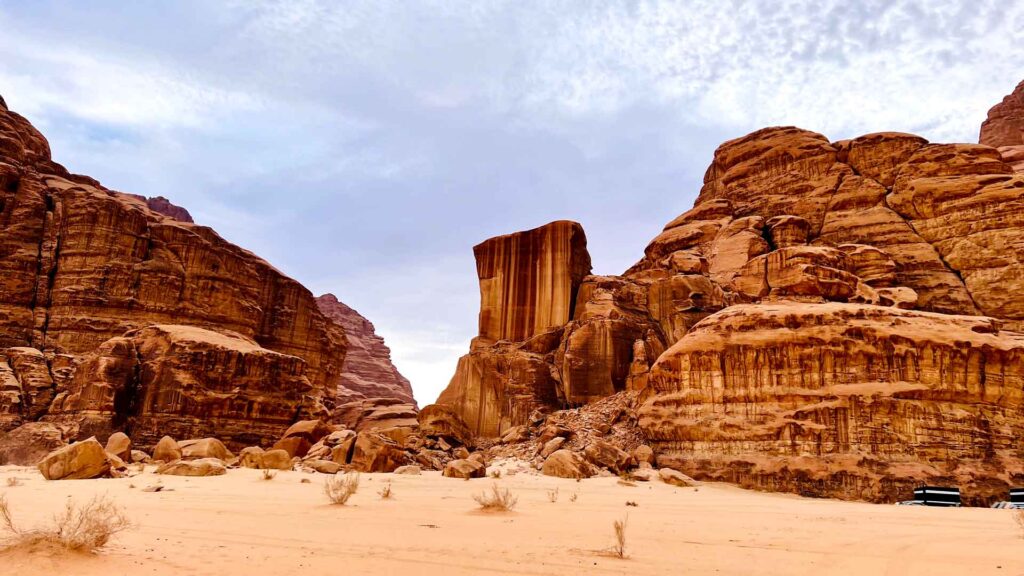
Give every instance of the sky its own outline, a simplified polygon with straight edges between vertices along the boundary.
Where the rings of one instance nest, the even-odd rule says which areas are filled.
[[[884,129],[917,133],[933,141],[975,142],[986,111],[1024,78],[1024,2],[1013,0],[604,1],[316,1],[0,1],[0,95],[48,136],[55,160],[116,190],[169,198],[227,239],[259,254],[317,294],[331,292],[369,318],[390,346],[396,366],[411,380],[419,405],[431,403],[447,383],[476,330],[479,297],[472,246],[488,238],[565,218],[584,225],[596,274],[619,274],[642,256],[643,248],[667,222],[691,207],[717,144],[767,125],[798,125],[838,140]]]

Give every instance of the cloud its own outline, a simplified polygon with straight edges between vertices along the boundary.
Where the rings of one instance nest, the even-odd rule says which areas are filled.
[[[170,197],[227,238],[263,256],[319,293],[332,291],[377,324],[424,405],[446,385],[457,358],[475,332],[478,298],[471,246],[486,238],[567,217],[584,223],[597,273],[618,273],[634,262],[663,224],[691,206],[714,149],[720,142],[766,125],[795,124],[838,139],[881,130],[915,131],[934,141],[974,141],[984,113],[1020,80],[1024,49],[1024,4],[1004,1],[844,0],[749,2],[730,0],[576,2],[571,0],[406,2],[398,0],[215,2],[192,0],[160,5],[101,1],[85,5],[43,0],[4,3],[0,10],[0,94],[48,134],[56,159],[119,190]]]

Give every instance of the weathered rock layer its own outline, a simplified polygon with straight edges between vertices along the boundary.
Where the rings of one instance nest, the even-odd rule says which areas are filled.
[[[1024,466],[1014,443],[1024,427],[1024,334],[1024,177],[1013,164],[1021,132],[1020,88],[988,116],[981,144],[932,144],[913,134],[877,133],[835,143],[814,132],[792,127],[767,128],[725,143],[717,149],[694,208],[671,221],[645,249],[643,258],[621,276],[582,276],[572,302],[556,302],[572,316],[562,324],[529,330],[535,313],[489,283],[490,274],[481,274],[481,332],[439,401],[475,435],[497,437],[549,410],[591,402],[624,390],[640,395],[639,424],[660,462],[700,478],[716,478],[760,488],[873,500],[904,498],[916,482],[947,482],[963,486],[975,503],[1001,495],[1008,486],[1024,482]],[[554,256],[532,247],[499,259],[479,247],[508,246],[513,234],[478,246],[478,270],[547,269]],[[567,265],[554,275],[572,276]]]

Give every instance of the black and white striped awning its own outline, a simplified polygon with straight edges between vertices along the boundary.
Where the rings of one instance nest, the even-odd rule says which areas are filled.
[[[929,506],[961,506],[960,492],[958,488],[950,487],[925,486],[914,489],[914,500]],[[1024,490],[1020,496],[1024,499]]]

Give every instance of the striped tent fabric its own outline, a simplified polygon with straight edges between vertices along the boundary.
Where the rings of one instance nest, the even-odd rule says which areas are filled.
[[[914,500],[922,505],[931,506],[961,506],[960,489],[953,487],[922,486],[914,490]]]

